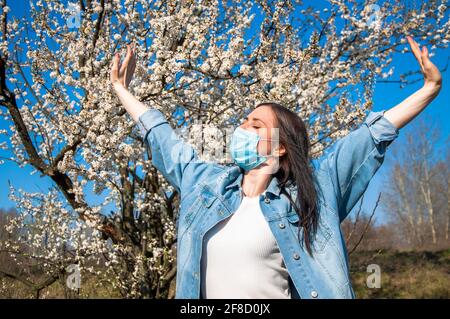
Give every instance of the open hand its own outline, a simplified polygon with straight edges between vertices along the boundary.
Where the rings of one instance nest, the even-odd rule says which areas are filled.
[[[110,73],[110,80],[113,85],[117,84],[122,85],[127,89],[130,82],[131,82],[132,78],[136,65],[135,50],[134,46],[127,45],[127,53],[125,59],[121,65],[120,57],[117,52],[113,58],[113,61]]]
[[[407,39],[411,47],[412,52],[420,64],[421,70],[424,76],[425,85],[427,86],[440,87],[442,83],[442,77],[440,72],[438,68],[433,64],[429,58],[428,54],[428,50],[424,45],[421,51],[417,42],[411,37],[407,35]]]

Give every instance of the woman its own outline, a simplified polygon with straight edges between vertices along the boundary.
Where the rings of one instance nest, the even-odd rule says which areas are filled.
[[[123,106],[137,123],[146,145],[150,148],[153,164],[177,190],[181,197],[180,210],[177,226],[177,267],[176,298],[355,298],[350,280],[347,251],[339,225],[360,198],[383,161],[386,148],[399,135],[399,130],[421,112],[439,93],[442,81],[440,73],[430,60],[426,47],[421,51],[417,43],[409,36],[408,41],[424,75],[424,86],[398,105],[386,111],[369,113],[363,125],[335,143],[331,152],[322,159],[317,168],[310,165],[310,143],[304,123],[297,115],[276,103],[260,103],[233,133],[231,145],[231,155],[237,165],[227,166],[199,161],[192,147],[177,137],[159,110],[149,109],[127,91],[135,66],[134,48],[128,46],[126,58],[121,66],[119,56],[115,55],[111,72],[111,82]]]

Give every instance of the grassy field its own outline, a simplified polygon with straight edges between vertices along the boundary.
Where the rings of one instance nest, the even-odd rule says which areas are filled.
[[[355,252],[350,256],[351,268],[351,275],[353,284],[357,298],[450,298],[450,249],[433,252],[427,251],[419,252],[373,251]],[[380,266],[381,274],[381,283],[380,288],[368,288],[366,284],[366,279],[369,274],[366,267],[370,264],[376,264]]]

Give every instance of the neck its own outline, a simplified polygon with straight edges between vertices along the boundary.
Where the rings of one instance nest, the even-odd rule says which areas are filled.
[[[242,183],[242,187],[244,195],[248,197],[254,197],[259,195],[263,193],[266,189],[270,182],[272,178],[272,174],[264,174],[260,171],[256,170],[250,170],[244,174]]]

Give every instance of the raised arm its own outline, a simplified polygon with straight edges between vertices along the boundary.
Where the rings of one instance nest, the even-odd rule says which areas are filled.
[[[439,93],[442,83],[440,72],[429,59],[426,48],[420,51],[417,44],[412,38],[408,38],[414,54],[418,60],[424,75],[425,82],[422,88],[391,109],[378,112],[370,112],[363,125],[335,143],[332,147],[330,153],[325,156],[322,165],[328,172],[339,205],[339,216],[341,221],[345,218],[365,191],[370,181],[383,162],[386,149],[399,134],[399,129],[403,127],[422,111]]]
[[[187,174],[191,180],[183,178],[187,170],[196,170],[196,173],[207,167],[207,163],[202,163],[197,157],[193,147],[181,140],[177,135],[161,112],[155,109],[150,108],[135,98],[127,89],[132,77],[136,62],[134,52],[134,48],[127,46],[127,55],[122,65],[120,65],[120,57],[116,54],[112,66],[110,76],[113,87],[123,106],[137,124],[141,135],[145,144],[150,150],[152,163],[180,193],[183,183],[194,182],[193,177],[196,174]]]
[[[378,112],[370,112],[361,126],[351,132],[346,136],[335,142],[320,161],[320,167],[329,177],[329,183],[334,192],[338,205],[338,212],[341,223],[346,218],[351,210],[360,198],[367,188],[370,181],[384,161],[386,149],[399,134],[399,130],[384,116],[385,110]]]
[[[127,112],[135,122],[138,122],[139,118],[148,108],[138,100],[128,91],[128,87],[134,72],[136,64],[135,49],[129,45],[127,45],[127,54],[122,64],[120,62],[120,58],[118,53],[115,54],[110,72],[110,79],[116,93]]]
[[[418,44],[409,35],[407,38],[413,53],[419,64],[424,77],[424,83],[423,87],[396,106],[386,111],[384,115],[395,126],[400,129],[417,116],[440,92],[442,85],[442,77],[437,67],[433,64],[429,58],[427,49],[425,45],[421,51]]]

